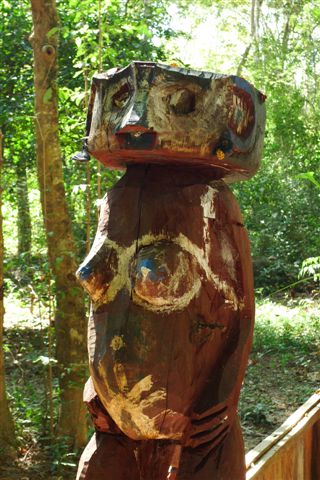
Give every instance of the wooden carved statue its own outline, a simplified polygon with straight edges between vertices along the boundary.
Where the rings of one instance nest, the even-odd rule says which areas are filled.
[[[87,124],[88,138],[80,158],[88,152],[108,167],[127,169],[125,175],[105,196],[102,204],[98,229],[91,251],[78,270],[78,278],[93,300],[89,323],[88,344],[91,377],[85,388],[84,397],[94,422],[95,433],[81,457],[77,478],[84,480],[243,480],[245,476],[243,441],[237,413],[237,404],[251,345],[254,319],[254,298],[251,259],[248,239],[237,203],[226,183],[251,177],[258,168],[262,149],[265,118],[264,96],[242,78],[167,66],[148,62],[135,62],[125,68],[94,75]]]

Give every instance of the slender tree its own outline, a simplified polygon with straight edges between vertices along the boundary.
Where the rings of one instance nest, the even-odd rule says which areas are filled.
[[[67,207],[62,167],[62,162],[58,128],[57,89],[58,19],[55,0],[31,0],[33,23],[33,32],[30,38],[33,47],[34,59],[35,115],[37,163],[43,213],[47,238],[49,260],[55,281],[56,297],[56,311],[55,318],[58,364],[60,368],[61,409],[57,429],[58,434],[67,436],[74,447],[80,446],[85,442],[86,428],[82,398],[82,391],[86,361],[85,305],[84,296],[75,279],[76,262],[75,257],[75,245],[70,218]]]
[[[3,158],[2,153],[3,149],[2,147],[3,143],[2,142],[3,136],[0,130],[0,460],[5,459],[14,455],[16,442],[12,417],[10,412],[6,395],[5,380],[4,355],[3,348],[3,330],[4,308],[3,296],[4,288],[3,266],[4,246],[3,240],[2,219],[2,172]]]
[[[16,174],[17,184],[16,188],[17,194],[18,220],[18,254],[19,256],[24,253],[31,253],[31,221],[28,191],[27,174],[26,163],[24,158],[20,158],[19,162],[16,165]]]

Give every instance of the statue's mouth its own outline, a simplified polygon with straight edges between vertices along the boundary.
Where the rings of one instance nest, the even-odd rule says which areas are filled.
[[[154,148],[156,141],[156,136],[157,136],[155,132],[144,132],[137,131],[133,132],[127,132],[117,133],[116,136],[118,140],[121,149],[136,150],[150,150]]]

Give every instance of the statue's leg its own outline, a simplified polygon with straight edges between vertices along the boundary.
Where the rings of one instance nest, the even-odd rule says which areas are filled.
[[[183,450],[177,480],[245,480],[244,444],[240,426],[239,419],[236,418],[231,428],[230,432],[225,439],[222,444],[213,446],[207,444],[199,446],[195,448],[187,448]]]
[[[161,440],[152,440],[150,441],[143,441],[139,443],[137,454],[137,459],[139,467],[140,476],[140,480],[176,480],[179,466],[182,448],[180,444]]]
[[[92,437],[81,457],[79,464],[77,476],[77,480],[139,480],[140,478],[134,453],[133,442],[123,436],[106,433],[97,432]]]
[[[196,447],[187,447],[183,448],[178,443],[158,440],[159,441],[147,441],[137,442],[137,461],[139,466],[140,480],[245,480],[244,444],[238,417],[236,417],[227,435],[226,436],[220,435]],[[129,480],[136,477],[128,477]]]

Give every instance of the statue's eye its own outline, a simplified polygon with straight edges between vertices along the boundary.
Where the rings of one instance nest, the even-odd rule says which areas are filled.
[[[174,113],[178,115],[189,114],[195,110],[195,94],[187,89],[182,89],[173,93],[169,98],[169,104],[171,109]]]
[[[131,93],[130,86],[126,83],[121,87],[117,93],[115,93],[112,99],[113,106],[114,106],[119,109],[124,107],[128,101],[130,97]]]
[[[229,117],[228,121],[229,127],[233,133],[242,138],[248,138],[251,133],[254,126],[255,120],[255,113],[254,104],[252,98],[250,94],[244,90],[237,87],[233,87],[232,100],[232,106],[229,113]]]

